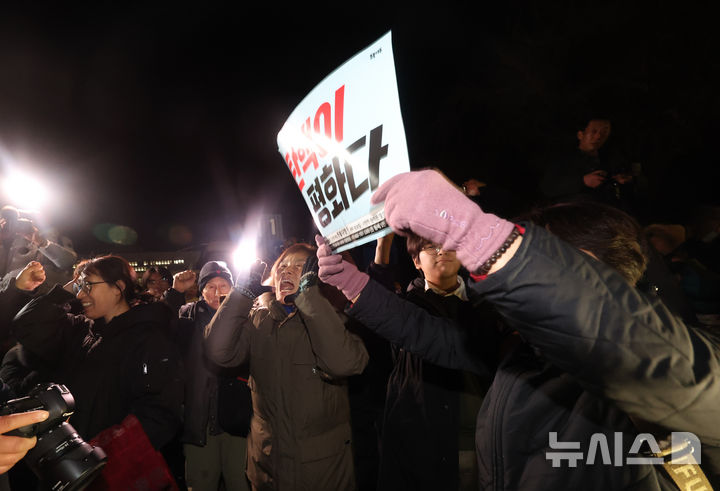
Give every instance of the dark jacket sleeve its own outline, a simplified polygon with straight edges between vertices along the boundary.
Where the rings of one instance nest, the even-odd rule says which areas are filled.
[[[590,391],[613,400],[618,407],[629,414],[674,430],[693,432],[706,441],[720,442],[720,426],[716,424],[720,416],[720,355],[717,342],[674,317],[659,299],[649,299],[609,267],[556,238],[541,228],[529,226],[518,251],[504,268],[473,286],[475,291],[485,296],[530,344],[538,348],[547,360],[574,376]]]
[[[389,341],[426,360],[446,368],[461,369],[484,375],[488,373],[487,365],[479,354],[478,347],[468,342],[467,333],[451,319],[432,315],[421,307],[396,295],[371,279],[363,290],[356,302],[346,312],[353,318]]]
[[[233,367],[249,362],[251,337],[254,327],[248,315],[254,302],[237,290],[233,289],[225,300],[220,306],[205,330],[205,345],[207,357],[214,363],[224,367]]]
[[[378,264],[373,262],[367,267],[367,272],[370,277],[390,291],[393,292],[395,291],[394,283],[396,278],[396,266],[389,264]]]
[[[4,342],[9,337],[11,321],[18,312],[26,303],[30,301],[32,297],[29,293],[17,288],[13,280],[2,290],[0,290],[0,342]]]
[[[363,342],[360,337],[350,332],[345,328],[344,321],[326,298],[322,296],[318,287],[314,285],[298,295],[295,303],[307,328],[313,350],[320,368],[332,376],[337,377],[345,377],[362,373],[368,361],[368,354]]]
[[[181,308],[185,303],[185,295],[172,287],[163,293],[163,299],[165,302],[172,310],[175,314],[179,314]]]
[[[12,332],[23,347],[42,360],[51,364],[58,361],[65,354],[65,350],[75,347],[79,349],[92,321],[88,320],[83,316],[74,316],[67,313],[67,306],[75,297],[57,284],[50,292],[32,300],[21,309],[12,322]]]

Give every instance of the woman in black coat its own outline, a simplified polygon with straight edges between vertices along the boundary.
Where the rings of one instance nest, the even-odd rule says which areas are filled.
[[[38,371],[38,380],[66,385],[74,397],[76,408],[70,422],[84,439],[89,440],[110,427],[121,423],[130,415],[135,416],[155,449],[161,449],[175,434],[180,426],[183,391],[180,360],[177,349],[167,336],[173,315],[164,303],[134,304],[137,290],[134,271],[125,259],[117,256],[102,256],[85,263],[81,274],[64,288],[57,285],[48,293],[33,300],[22,309],[13,321],[12,330],[21,346],[20,359],[33,360],[29,369]],[[83,315],[68,314],[72,302],[81,302]],[[69,293],[74,288],[77,294]]]

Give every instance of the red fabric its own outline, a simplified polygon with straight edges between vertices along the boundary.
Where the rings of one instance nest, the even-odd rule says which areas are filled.
[[[486,279],[488,276],[487,274],[481,274],[483,275],[478,274],[470,273],[470,277],[476,282],[482,281]],[[522,226],[518,224],[515,224],[515,228],[519,231],[520,235],[524,235],[525,231],[526,231],[525,227]]]
[[[129,415],[120,423],[104,430],[88,442],[92,445],[101,447],[109,457],[100,477],[95,479],[87,489],[91,491],[99,491],[103,490],[118,491],[138,490],[147,491],[164,490],[175,491],[179,489],[174,480],[162,455],[152,445],[137,418],[133,415]]]

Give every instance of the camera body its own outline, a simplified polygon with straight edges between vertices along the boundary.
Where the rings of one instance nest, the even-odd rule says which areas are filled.
[[[34,231],[35,227],[33,223],[30,219],[26,218],[19,218],[15,225],[15,232],[20,235],[31,235]]]
[[[0,406],[0,416],[36,410],[45,410],[49,412],[49,416],[45,421],[16,429],[5,434],[30,438],[36,435],[38,443],[23,457],[26,464],[50,489],[66,491],[83,489],[100,473],[108,458],[101,448],[93,447],[83,440],[66,420],[74,411],[75,404],[73,396],[64,385],[54,384],[37,385],[26,397],[11,400]]]

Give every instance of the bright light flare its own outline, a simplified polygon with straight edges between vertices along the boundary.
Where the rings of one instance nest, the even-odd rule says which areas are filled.
[[[13,172],[3,178],[3,191],[9,203],[16,207],[33,211],[40,211],[49,201],[50,195],[47,187],[38,179],[31,175],[18,172]]]
[[[252,265],[257,259],[257,245],[255,237],[255,234],[251,235],[247,235],[242,238],[233,253],[233,263],[238,275],[249,271]]]

